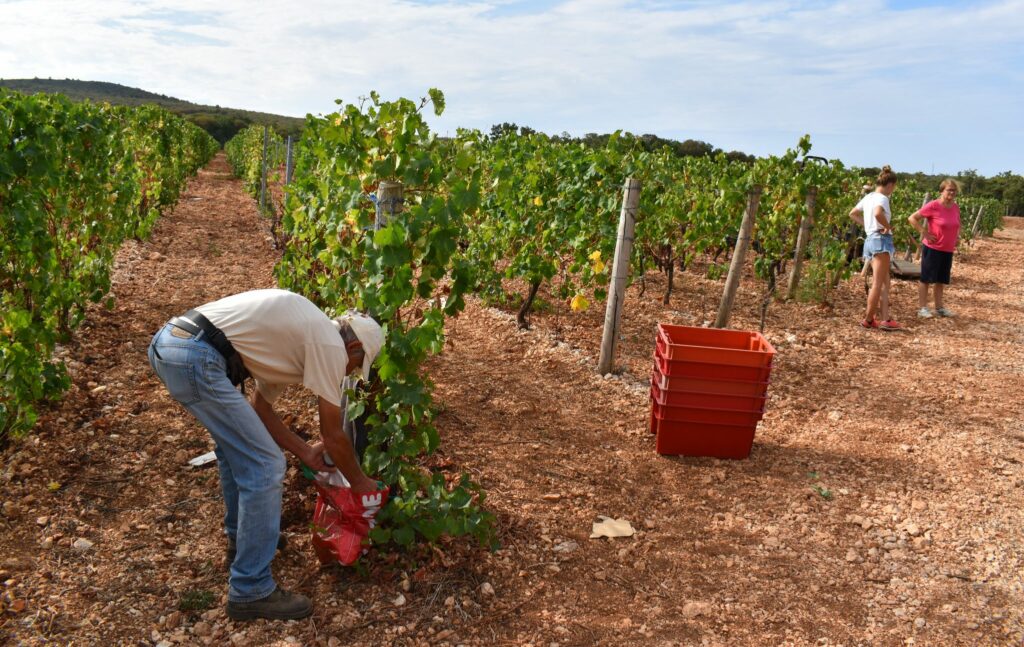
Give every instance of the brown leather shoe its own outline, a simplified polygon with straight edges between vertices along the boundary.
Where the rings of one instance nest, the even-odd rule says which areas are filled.
[[[299,619],[309,616],[313,610],[311,601],[304,595],[286,592],[278,586],[269,596],[262,599],[249,602],[228,602],[226,611],[229,618],[242,621],[260,618],[279,620],[288,620]]]

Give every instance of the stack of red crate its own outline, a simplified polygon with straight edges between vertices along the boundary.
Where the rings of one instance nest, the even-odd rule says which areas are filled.
[[[651,389],[651,431],[656,434],[656,450],[662,454],[744,459],[749,455],[756,427],[764,412],[772,361],[776,351],[761,333],[659,324]]]

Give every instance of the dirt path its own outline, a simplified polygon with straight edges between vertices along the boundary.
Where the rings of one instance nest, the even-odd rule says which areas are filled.
[[[318,569],[307,542],[313,495],[290,464],[283,521],[292,546],[274,561],[279,582],[313,596],[318,608],[310,621],[233,623],[222,614],[225,580],[216,470],[188,468],[185,461],[210,449],[209,436],[166,396],[144,359],[147,342],[160,323],[196,304],[244,289],[272,286],[275,255],[253,205],[219,157],[198,177],[147,243],[129,245],[119,256],[113,311],[95,309],[66,352],[76,385],[63,404],[42,419],[37,438],[2,455],[3,515],[0,519],[0,638],[16,644],[319,645],[360,644],[711,645],[840,644],[1017,644],[1024,638],[1024,531],[1022,527],[1024,427],[1024,224],[1017,221],[958,260],[947,299],[957,319],[908,322],[909,332],[889,335],[855,328],[864,295],[854,282],[839,289],[832,307],[773,305],[766,332],[778,348],[768,411],[746,462],[659,457],[646,430],[648,374],[655,322],[700,323],[718,286],[686,273],[669,307],[660,305],[660,278],[651,274],[647,294],[630,291],[620,362],[626,372],[607,380],[594,373],[602,313],[571,317],[558,309],[536,318],[534,331],[517,331],[512,316],[473,304],[450,327],[451,348],[429,364],[438,399],[443,462],[468,470],[485,486],[501,527],[502,549],[491,555],[462,542],[444,542],[435,552],[377,556],[364,572]],[[295,390],[278,407],[301,434],[316,428],[313,400]],[[600,514],[629,519],[638,532],[632,539],[590,540],[590,524]],[[733,326],[757,328],[757,293],[743,290]],[[893,299],[905,319],[913,312],[917,285],[897,283]],[[207,610],[177,611],[183,600]]]

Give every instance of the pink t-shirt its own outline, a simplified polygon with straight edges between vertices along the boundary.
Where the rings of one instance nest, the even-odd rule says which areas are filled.
[[[936,237],[935,242],[921,241],[926,246],[939,251],[954,252],[956,248],[958,236],[961,225],[959,206],[955,203],[947,207],[942,205],[941,200],[934,200],[921,207],[921,215],[927,219],[928,232]]]

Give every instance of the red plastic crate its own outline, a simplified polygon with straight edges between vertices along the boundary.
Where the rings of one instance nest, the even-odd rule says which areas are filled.
[[[755,425],[763,416],[763,410],[741,410],[719,409],[703,407],[689,407],[660,405],[654,400],[652,392],[652,406],[655,417],[660,420],[679,421],[725,425]]]
[[[729,425],[662,420],[655,417],[652,410],[651,423],[652,429],[656,435],[656,450],[659,454],[732,459],[743,459],[749,456],[752,446],[756,425]]]
[[[652,385],[657,386],[659,390],[671,393],[698,393],[720,395],[757,397],[765,397],[769,383],[767,380],[760,382],[743,380],[665,375],[659,368],[656,362],[652,376]]]
[[[766,394],[762,390],[760,395],[750,394],[725,394],[692,390],[677,391],[665,389],[660,386],[657,375],[652,375],[651,397],[660,405],[678,407],[697,407],[743,411],[764,411],[766,399]],[[694,386],[703,386],[702,382]]]
[[[738,366],[762,367],[771,365],[776,350],[759,332],[705,328],[659,324],[656,341],[657,350],[666,360],[682,360]]]
[[[747,381],[752,382],[766,382],[770,376],[771,366],[737,366],[717,363],[667,359],[656,351],[655,356],[655,362],[662,375],[673,377],[685,377]]]

